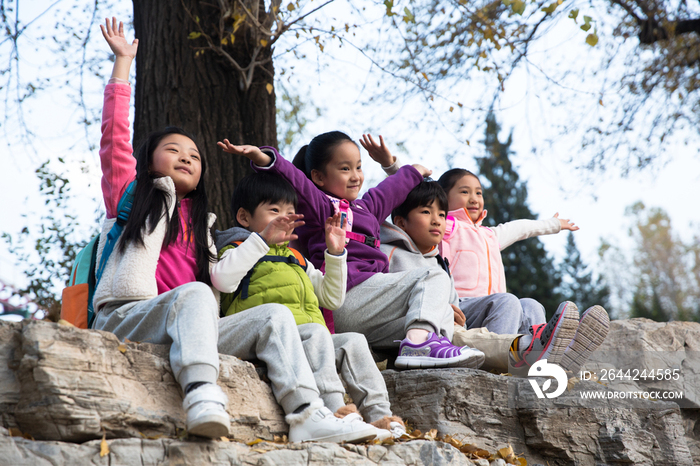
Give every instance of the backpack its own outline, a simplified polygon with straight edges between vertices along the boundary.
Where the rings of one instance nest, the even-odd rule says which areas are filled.
[[[119,201],[117,218],[107,236],[99,264],[97,264],[97,253],[100,234],[96,235],[77,255],[71,273],[67,287],[62,291],[62,297],[60,317],[79,328],[86,329],[91,328],[94,320],[95,314],[93,307],[93,297],[109,257],[113,251],[127,221],[131,211],[136,183],[135,179],[129,185]]]

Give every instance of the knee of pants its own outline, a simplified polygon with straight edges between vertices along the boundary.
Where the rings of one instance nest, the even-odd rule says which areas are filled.
[[[267,304],[260,306],[266,308],[265,312],[269,315],[268,324],[276,328],[292,328],[296,330],[296,322],[290,309],[281,304],[273,303],[271,304]]]
[[[189,306],[180,310],[180,312],[191,309],[199,314],[208,311],[218,317],[219,311],[218,304],[211,287],[201,282],[191,282],[173,289],[179,291],[175,300],[185,302],[196,303],[196,306]]]
[[[346,353],[357,354],[358,351],[365,351],[369,352],[369,346],[366,337],[361,334],[353,332],[343,332],[345,333],[334,334],[332,337],[335,348],[344,350]]]

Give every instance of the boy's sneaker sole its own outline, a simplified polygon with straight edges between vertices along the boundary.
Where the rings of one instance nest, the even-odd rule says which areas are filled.
[[[560,365],[567,371],[577,374],[581,367],[590,356],[604,341],[608,333],[609,327],[609,317],[603,306],[595,305],[585,311],[581,318],[578,328],[573,339],[563,355]]]
[[[477,369],[482,365],[485,359],[484,353],[478,350],[466,347],[463,347],[461,355],[453,358],[435,358],[427,356],[399,356],[395,361],[395,367],[401,369],[438,368],[463,367]]]

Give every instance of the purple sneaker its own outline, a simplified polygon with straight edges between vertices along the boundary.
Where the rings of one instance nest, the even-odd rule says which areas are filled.
[[[428,339],[424,342],[420,344],[415,344],[406,338],[401,341],[399,351],[399,355],[395,361],[395,367],[399,369],[460,367],[477,368],[484,362],[485,356],[481,351],[467,347],[458,347],[454,345],[445,337],[439,336],[431,332]]]

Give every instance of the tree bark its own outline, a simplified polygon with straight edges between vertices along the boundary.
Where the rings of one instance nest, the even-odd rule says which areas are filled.
[[[133,0],[135,33],[139,41],[139,49],[136,59],[134,146],[138,145],[151,132],[170,125],[181,127],[192,134],[207,163],[206,187],[211,211],[217,215],[216,229],[225,229],[233,226],[233,217],[230,212],[231,195],[238,180],[251,171],[249,163],[245,158],[223,153],[216,145],[217,141],[227,138],[236,144],[269,145],[277,147],[275,94],[267,91],[267,84],[273,84],[274,69],[271,59],[272,51],[270,47],[264,48],[257,60],[269,59],[264,66],[255,70],[252,86],[246,90],[242,87],[240,76],[234,67],[209,50],[196,56],[196,47],[204,44],[188,38],[189,33],[198,30],[187,10],[200,19],[200,25],[218,24],[220,12],[209,3],[196,0],[145,1]],[[257,40],[251,30],[242,26],[233,45],[228,46],[227,52],[243,67],[250,62],[251,41]]]

